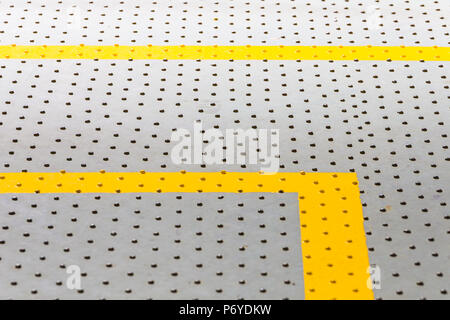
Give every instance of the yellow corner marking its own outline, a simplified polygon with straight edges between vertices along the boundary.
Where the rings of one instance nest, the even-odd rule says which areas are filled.
[[[252,172],[147,172],[107,173],[102,171],[97,173],[0,173],[0,193],[120,193],[143,192],[161,193],[166,192],[219,192],[236,193],[259,192],[289,192],[298,194],[301,232],[305,290],[306,299],[373,299],[373,291],[367,287],[369,261],[363,224],[363,218],[356,173],[279,173],[268,175]]]
[[[44,45],[38,46],[16,45],[0,45],[0,59],[133,59],[140,60],[144,59],[195,60],[305,60],[386,60],[409,61],[450,61],[450,47],[388,46],[249,46],[190,46],[186,45],[172,46],[157,46],[149,45],[145,46],[101,45],[64,45],[60,46]]]

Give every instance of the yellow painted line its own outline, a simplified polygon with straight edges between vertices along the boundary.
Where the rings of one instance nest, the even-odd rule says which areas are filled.
[[[187,46],[183,45],[175,46],[130,46],[114,45],[110,46],[94,45],[72,45],[54,46],[48,45],[32,46],[14,45],[0,45],[0,59],[159,59],[169,59],[206,60],[210,59],[217,60],[329,60],[389,60],[416,61],[422,60],[429,61],[450,61],[450,47],[388,46],[249,46]]]
[[[143,192],[161,193],[166,192],[222,192],[231,193],[264,192],[298,193],[300,216],[305,290],[306,299],[373,299],[373,291],[366,286],[368,277],[367,270],[369,263],[357,177],[355,173],[278,173],[271,175],[266,175],[255,172],[157,172],[73,173],[61,172],[59,173],[0,173],[0,193],[120,193]]]

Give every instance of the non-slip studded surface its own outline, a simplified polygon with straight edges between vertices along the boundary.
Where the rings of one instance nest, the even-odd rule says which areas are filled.
[[[109,299],[125,298],[154,299],[239,299],[243,298],[274,299],[299,299],[304,297],[298,212],[298,202],[295,194],[205,194],[173,193],[156,195],[148,193],[138,194],[130,193],[121,195],[101,194],[70,195],[64,194],[30,195],[0,195],[2,211],[6,212],[2,220],[0,298],[29,298],[52,299],[58,298]],[[70,265],[80,266],[82,290],[68,290],[66,286],[67,270]]]
[[[449,61],[231,60],[137,60],[19,59],[0,59],[0,172],[99,172],[139,172],[215,171],[254,172],[261,169],[260,164],[175,164],[170,157],[176,142],[171,140],[172,133],[183,128],[192,132],[196,123],[206,129],[279,129],[279,170],[280,172],[355,172],[358,176],[369,260],[379,271],[380,287],[372,289],[376,299],[450,299],[450,243],[448,130],[450,86]],[[232,195],[206,194],[142,194],[139,202],[134,194],[1,195],[0,242],[0,295],[4,298],[254,298],[304,298],[298,203],[296,195],[263,193]],[[161,45],[412,46],[449,47],[449,7],[446,1],[263,1],[64,1],[0,1],[0,45]],[[61,265],[77,264],[87,269],[82,294],[66,289],[64,281],[68,277]],[[235,232],[228,233],[217,227],[219,218]],[[246,238],[257,249],[239,251]],[[240,263],[247,258],[245,269],[227,269]],[[231,239],[221,244],[213,241],[226,236]],[[170,242],[179,238],[185,240],[178,246]],[[245,237],[238,235],[240,225],[244,227]],[[204,264],[199,275],[196,263]],[[183,228],[175,229],[179,217]],[[200,253],[195,250],[196,245],[204,247]],[[49,249],[56,244],[62,251]],[[228,216],[216,213],[222,208]],[[158,231],[167,238],[152,235]],[[266,228],[259,228],[261,218]],[[154,260],[158,268],[150,268]],[[205,235],[196,236],[197,229]]]
[[[420,45],[424,46],[449,45],[448,17],[450,12],[446,0],[426,0],[420,1],[398,0],[389,2],[373,0],[366,1],[356,0],[323,1],[283,0],[277,1],[259,0],[203,1],[199,0],[177,1],[151,1],[139,0],[131,2],[118,0],[46,1],[42,0],[22,1],[2,0],[1,5],[0,20],[2,24],[0,31],[0,39],[2,43],[62,45],[63,44],[120,44],[217,45],[299,45]]]

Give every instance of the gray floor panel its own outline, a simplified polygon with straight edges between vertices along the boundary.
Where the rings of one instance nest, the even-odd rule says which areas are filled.
[[[3,216],[0,252],[0,299],[104,299],[250,299],[300,299],[304,297],[297,198],[295,194],[210,194],[169,193],[158,195],[146,193],[142,194],[90,194],[4,195],[0,197]],[[66,285],[67,271],[70,265],[77,265],[81,272],[81,290],[70,290]]]

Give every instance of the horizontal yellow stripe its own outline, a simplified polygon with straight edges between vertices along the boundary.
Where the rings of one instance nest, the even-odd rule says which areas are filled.
[[[180,59],[195,60],[200,59],[205,60],[209,59],[218,60],[302,60],[379,60],[446,61],[450,61],[450,47],[426,47],[404,46],[249,46],[155,46],[151,45],[145,46],[89,46],[85,45],[69,46],[44,46],[2,45],[0,49],[0,59],[159,59]]]
[[[366,273],[369,263],[363,224],[363,218],[356,173],[278,173],[271,175],[246,172],[205,172],[113,173],[100,172],[96,173],[62,173],[0,173],[0,193],[87,193],[174,192],[229,192],[234,193],[257,192],[290,192],[298,194],[300,215],[305,291],[306,299],[373,299],[373,293],[366,284],[369,275]]]

